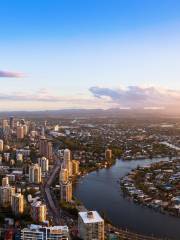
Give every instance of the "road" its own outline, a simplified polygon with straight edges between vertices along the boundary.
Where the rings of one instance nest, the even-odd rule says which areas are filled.
[[[152,236],[146,236],[138,234],[128,231],[117,228],[111,225],[106,225],[105,229],[107,234],[109,231],[113,231],[117,235],[119,236],[121,240],[133,240],[131,239],[136,240],[163,240]],[[168,240],[167,238],[166,240]]]
[[[52,218],[54,226],[55,225],[59,225],[61,221],[60,211],[59,207],[55,205],[55,201],[54,201],[51,193],[51,189],[50,188],[57,174],[59,174],[60,169],[61,165],[61,164],[60,160],[57,159],[55,164],[49,175],[47,180],[42,188],[42,192],[44,196],[46,203],[46,204],[48,208],[49,214]]]

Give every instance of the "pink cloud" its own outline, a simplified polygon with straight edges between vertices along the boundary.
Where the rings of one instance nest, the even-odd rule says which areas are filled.
[[[0,70],[0,78],[20,78],[24,76],[24,74],[22,73],[16,72],[4,71]]]
[[[89,89],[93,96],[97,98],[109,97],[110,101],[113,103],[117,104],[117,106],[128,106],[133,108],[133,107],[137,108],[138,107],[147,109],[150,108],[156,108],[160,109],[161,108],[175,106],[179,106],[180,98],[180,90],[165,89],[161,89],[154,87],[129,86],[127,88],[123,89],[121,88],[117,89],[98,87],[92,87]]]

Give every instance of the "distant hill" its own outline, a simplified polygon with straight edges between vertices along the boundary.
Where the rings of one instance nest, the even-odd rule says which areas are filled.
[[[149,110],[139,109],[109,109],[105,110],[101,109],[64,109],[60,110],[56,110],[34,111],[14,111],[0,112],[0,118],[13,116],[17,117],[42,118],[111,118],[143,118],[147,118],[151,117],[156,118],[168,118],[172,117],[173,118],[180,117],[180,114],[170,113],[169,111],[169,113],[164,110],[159,109],[155,110],[147,109]]]

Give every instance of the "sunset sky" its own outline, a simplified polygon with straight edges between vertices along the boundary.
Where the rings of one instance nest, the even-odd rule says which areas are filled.
[[[28,1],[20,0],[0,0],[0,110],[33,110],[75,108],[111,108],[115,107],[128,108],[163,108],[178,107],[180,100],[180,0],[32,0]]]

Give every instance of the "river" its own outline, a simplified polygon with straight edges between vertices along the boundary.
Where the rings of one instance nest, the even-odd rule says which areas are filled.
[[[137,160],[129,161],[117,160],[115,164],[111,168],[107,169],[102,169],[91,173],[81,178],[75,187],[74,191],[74,195],[80,200],[84,203],[85,207],[91,210],[96,210],[100,212],[100,213],[104,212],[108,219],[110,219],[113,224],[122,228],[126,228],[135,232],[148,235],[153,235],[159,237],[168,237],[172,239],[179,240],[180,238],[180,220],[179,218],[167,215],[164,215],[149,208],[136,204],[128,199],[123,197],[123,193],[120,188],[120,184],[118,182],[119,178],[124,176],[133,169],[140,165],[140,166],[162,160],[163,159],[156,159],[150,160]],[[168,160],[164,158],[163,160]]]

